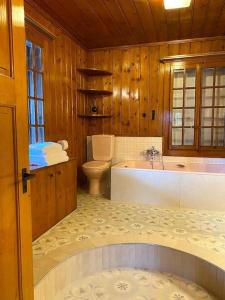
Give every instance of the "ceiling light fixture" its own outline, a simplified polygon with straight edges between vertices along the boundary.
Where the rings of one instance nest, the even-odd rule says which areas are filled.
[[[164,0],[164,5],[165,9],[175,9],[189,7],[191,3],[191,0]]]

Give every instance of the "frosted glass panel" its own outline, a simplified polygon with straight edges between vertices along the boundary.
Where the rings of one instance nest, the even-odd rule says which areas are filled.
[[[218,106],[225,106],[225,88],[216,88],[215,91],[215,105]]]
[[[174,90],[173,93],[173,107],[183,107],[183,90]]]
[[[201,131],[201,146],[210,146],[211,144],[211,128],[202,128]]]
[[[184,112],[184,126],[194,126],[194,120],[195,110],[193,109],[185,109]]]
[[[225,126],[225,108],[215,108],[214,111],[214,125],[217,126]]]
[[[29,132],[29,136],[30,144],[32,144],[36,143],[36,132],[35,127],[30,127]]]
[[[194,129],[190,128],[184,128],[184,145],[193,145],[194,143]]]
[[[31,125],[35,125],[35,101],[33,99],[29,99],[29,124]]]
[[[35,49],[35,64],[37,71],[40,71],[41,72],[43,67],[42,64],[42,49],[40,47],[36,46]]]
[[[186,70],[186,87],[195,87],[196,75],[195,69],[190,69]]]
[[[183,88],[184,76],[184,70],[175,70],[174,73],[174,83],[173,87],[176,88]]]
[[[214,128],[213,131],[214,129],[213,134],[213,145],[216,146],[223,146],[225,145],[224,140],[225,142],[225,135],[224,128]]]
[[[186,89],[185,92],[185,107],[194,107],[195,105],[195,89]]]
[[[204,126],[212,126],[212,113],[213,109],[209,108],[203,108],[202,110],[201,125]]]
[[[30,97],[34,97],[34,76],[32,71],[28,71],[27,74],[27,80],[28,96]]]
[[[38,142],[44,142],[44,127],[38,127]]]
[[[212,68],[205,68],[207,69],[203,69],[202,80],[202,86],[206,87],[213,86],[213,79],[214,69]]]
[[[32,58],[33,51],[33,47],[32,42],[28,41],[26,41],[26,58],[27,68],[32,69],[33,67],[33,56]]]
[[[41,73],[37,73],[36,76],[36,94],[37,98],[43,98],[43,80],[42,75]]]
[[[213,89],[211,88],[207,89],[202,89],[202,106],[212,106],[213,102]]]
[[[177,146],[182,145],[182,129],[180,128],[173,128],[172,131],[172,145]]]
[[[38,125],[44,125],[44,117],[43,106],[43,102],[42,100],[38,100],[37,103],[37,119]]]
[[[216,86],[225,86],[225,68],[217,68],[216,71]]]
[[[183,113],[182,109],[174,109],[173,112],[173,118],[172,125],[175,126],[182,126],[182,123]]]

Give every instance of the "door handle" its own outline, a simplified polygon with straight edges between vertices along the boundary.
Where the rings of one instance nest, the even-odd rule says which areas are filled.
[[[26,168],[23,168],[22,171],[22,179],[23,193],[26,193],[27,191],[27,181],[32,179],[37,175],[35,174],[28,173]]]

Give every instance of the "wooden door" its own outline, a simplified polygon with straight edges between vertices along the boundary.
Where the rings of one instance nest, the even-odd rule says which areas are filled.
[[[25,57],[25,42],[24,25],[23,0],[0,0],[0,100],[0,165],[1,169],[0,178],[0,298],[6,300],[33,300],[32,259],[31,228],[31,214],[29,193],[23,193],[22,188],[22,168],[28,168],[28,130],[27,111],[26,88]]]
[[[48,167],[33,171],[36,175],[35,179],[31,183],[31,191],[32,213],[32,223],[33,241],[50,228],[55,225],[56,221],[55,222],[56,217],[55,196],[55,168],[53,165],[52,167]]]
[[[57,222],[59,221],[75,209],[77,205],[76,204],[76,160],[70,160],[69,162],[63,163],[56,166],[56,216]]]

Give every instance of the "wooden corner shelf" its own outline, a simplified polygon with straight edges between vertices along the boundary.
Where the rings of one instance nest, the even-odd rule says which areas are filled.
[[[78,114],[78,117],[87,118],[111,118],[112,116],[113,115],[99,114]]]
[[[104,90],[92,89],[78,89],[78,91],[82,93],[87,95],[102,96],[108,96],[113,94],[113,92],[108,90]]]
[[[105,70],[94,68],[78,68],[77,70],[85,75],[90,76],[108,76],[112,75],[112,72],[107,70]]]

